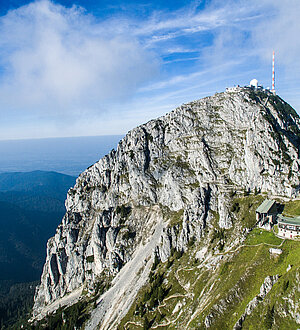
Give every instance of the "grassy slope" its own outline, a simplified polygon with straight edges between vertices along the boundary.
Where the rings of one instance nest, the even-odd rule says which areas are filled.
[[[266,319],[267,310],[275,306],[271,319],[274,329],[284,328],[295,329],[299,328],[288,311],[292,310],[285,298],[290,297],[294,301],[299,301],[299,281],[300,259],[299,254],[300,242],[294,241],[284,241],[274,236],[274,234],[263,230],[255,229],[248,235],[242,246],[225,253],[230,242],[236,238],[232,229],[224,232],[226,243],[223,250],[218,251],[218,243],[210,232],[210,241],[196,243],[181,257],[171,256],[169,262],[159,264],[153,274],[158,273],[163,274],[164,278],[162,286],[170,290],[164,298],[159,307],[152,307],[150,301],[145,293],[153,291],[150,283],[142,289],[136,301],[120,325],[119,329],[133,329],[145,327],[165,328],[178,328],[183,327],[199,329],[205,328],[204,323],[205,317],[209,314],[213,315],[213,321],[211,325],[213,329],[231,329],[244,311],[248,303],[259,293],[260,287],[267,276],[278,274],[280,278],[266,298],[255,310],[252,315],[247,317],[244,325],[244,329],[267,329],[269,325]],[[233,204],[238,203],[238,207],[235,206],[236,228],[251,227],[255,221],[255,209],[264,197],[251,195],[251,196],[235,198]],[[197,261],[194,254],[207,244],[211,244],[209,251],[216,258],[222,258],[209,267],[208,262]],[[278,257],[271,257],[269,251],[270,246],[279,246],[284,252]],[[293,265],[291,269],[287,272],[288,265]],[[146,307],[142,313],[141,305]],[[287,312],[283,314],[282,310]]]
[[[284,208],[284,209],[283,213],[287,215],[296,216],[300,216],[300,200],[294,200],[296,201],[291,201],[287,203],[286,204]]]
[[[268,308],[271,309],[274,307],[274,312],[272,325],[272,329],[299,329],[299,325],[292,318],[290,314],[296,312],[296,308],[294,307],[294,303],[299,304],[300,296],[299,280],[300,278],[300,260],[299,256],[300,246],[300,242],[290,241],[285,241],[283,248],[283,253],[278,260],[274,269],[281,276],[278,282],[274,286],[262,304],[261,303],[246,320],[244,324],[246,329],[256,329],[259,327],[262,329],[268,329],[269,327],[267,323],[267,314]],[[293,267],[288,271],[288,265]],[[299,313],[299,308],[297,312]]]

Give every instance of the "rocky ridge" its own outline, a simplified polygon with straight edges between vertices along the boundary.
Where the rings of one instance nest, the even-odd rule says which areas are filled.
[[[135,257],[151,239],[156,237],[150,254],[141,254],[136,260],[139,266],[131,272],[134,279],[142,285],[147,280],[154,254],[163,262],[167,260],[173,250],[185,250],[191,239],[199,241],[205,236],[205,229],[214,227],[217,218],[219,228],[230,228],[235,224],[229,208],[229,195],[234,191],[258,191],[270,194],[290,197],[298,195],[300,180],[299,172],[300,166],[299,156],[300,120],[296,112],[278,96],[243,88],[234,92],[222,93],[183,105],[166,115],[133,129],[120,142],[117,148],[79,176],[74,187],[68,191],[66,203],[67,211],[53,238],[48,241],[46,259],[40,285],[36,294],[33,314],[35,318],[40,318],[48,312],[55,309],[63,297],[79,288],[77,299],[86,292],[92,295],[96,290],[97,283],[106,283],[106,296],[110,297],[105,309],[101,308],[101,295],[97,302],[98,313],[91,321],[91,328],[103,323],[104,319],[117,323],[130,307],[132,300],[121,303],[118,291],[112,292],[117,284],[118,275]],[[160,232],[157,236],[158,224]],[[113,306],[118,307],[112,312]]]
[[[242,329],[242,325],[245,320],[246,317],[252,313],[252,312],[257,306],[266,296],[270,291],[275,283],[276,283],[278,279],[278,275],[274,275],[276,276],[270,276],[266,277],[260,289],[260,293],[251,300],[248,304],[245,310],[245,311],[235,325],[233,329],[234,330],[240,330]]]

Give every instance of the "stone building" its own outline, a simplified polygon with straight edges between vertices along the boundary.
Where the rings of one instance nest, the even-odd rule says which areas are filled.
[[[256,218],[258,226],[266,229],[270,230],[272,226],[275,222],[277,213],[278,213],[276,201],[267,199],[256,209]]]

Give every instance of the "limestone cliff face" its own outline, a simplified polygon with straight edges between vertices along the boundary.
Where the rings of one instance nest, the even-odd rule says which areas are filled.
[[[35,298],[34,315],[39,315],[62,297],[78,288],[85,287],[90,291],[102,274],[113,279],[120,271],[151,238],[159,223],[163,224],[154,251],[164,262],[168,257],[172,248],[184,249],[192,237],[198,240],[204,235],[204,229],[212,223],[211,210],[218,215],[219,227],[231,228],[233,220],[228,209],[227,199],[231,191],[258,190],[274,195],[293,196],[298,193],[300,176],[299,146],[300,136],[300,120],[296,112],[277,96],[242,88],[234,92],[225,92],[183,105],[163,117],[153,120],[130,131],[120,142],[118,147],[80,175],[74,187],[68,191],[66,203],[67,211],[53,238],[49,239],[47,246],[47,256],[40,284]]]

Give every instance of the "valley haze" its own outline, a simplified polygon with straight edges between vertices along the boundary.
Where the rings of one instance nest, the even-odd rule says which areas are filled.
[[[0,172],[22,172],[38,170],[49,171],[54,171],[70,175],[77,176],[88,167],[105,155],[112,149],[115,148],[123,136],[121,135],[116,135],[112,136],[79,137],[61,138],[36,139],[18,140],[12,140],[0,141]]]

